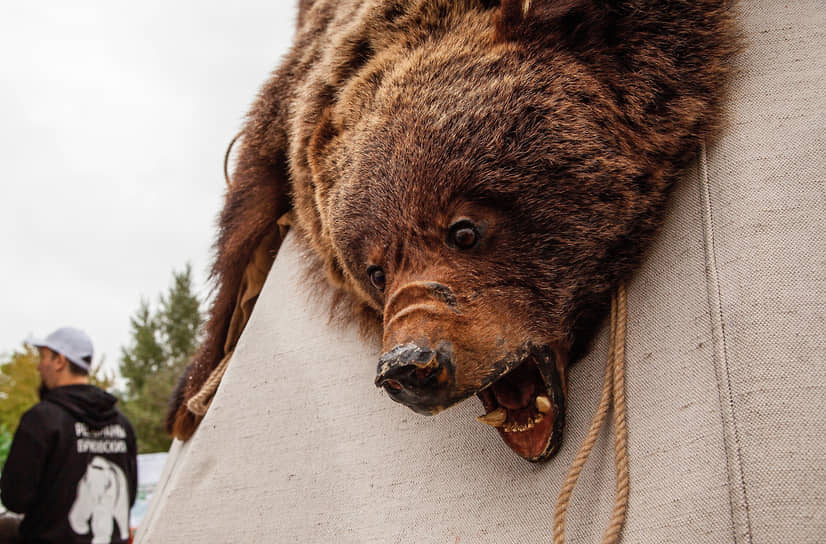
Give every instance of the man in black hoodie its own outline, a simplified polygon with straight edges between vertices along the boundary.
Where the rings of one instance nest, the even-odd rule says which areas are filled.
[[[136,440],[133,426],[115,407],[116,398],[89,383],[88,374],[92,359],[92,342],[81,330],[66,327],[57,330],[41,341],[31,342],[40,352],[41,401],[22,416],[0,478],[0,498],[7,509],[24,515],[19,531],[25,543],[126,543],[129,539],[129,509],[135,500],[137,487]]]

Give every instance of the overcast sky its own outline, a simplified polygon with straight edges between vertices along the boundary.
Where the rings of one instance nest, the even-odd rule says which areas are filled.
[[[158,295],[169,287],[173,272],[191,262],[198,294],[204,296],[215,226],[225,187],[222,171],[223,154],[258,90],[287,49],[293,34],[294,10],[290,1],[247,2],[73,1],[6,2],[0,24],[0,204],[0,354],[20,349],[25,338],[44,336],[59,326],[72,325],[85,329],[94,340],[97,362],[104,356],[107,369],[117,366],[121,346],[129,342],[129,320],[143,296],[155,304]]]

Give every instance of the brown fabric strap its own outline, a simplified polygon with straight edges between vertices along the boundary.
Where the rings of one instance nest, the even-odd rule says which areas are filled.
[[[274,230],[260,242],[245,270],[239,289],[234,309],[230,321],[224,346],[224,356],[212,371],[207,379],[200,388],[186,403],[187,409],[197,416],[203,416],[206,412],[213,396],[228,366],[236,345],[252,313],[255,304],[265,282],[273,261],[274,256],[272,248],[277,246],[283,238],[282,234],[288,227],[288,223],[282,226],[282,220],[287,221],[281,217],[278,224],[279,228]]]
[[[616,492],[612,515],[602,539],[602,544],[614,544],[619,541],[620,534],[625,518],[630,487],[628,473],[626,414],[624,385],[625,375],[625,340],[627,313],[627,300],[625,286],[621,284],[612,299],[610,322],[610,338],[605,377],[601,399],[587,436],[576,455],[561,489],[554,512],[553,531],[553,544],[565,544],[565,527],[568,505],[579,476],[604,424],[609,407],[613,407],[614,436],[615,440],[614,448],[616,471]]]

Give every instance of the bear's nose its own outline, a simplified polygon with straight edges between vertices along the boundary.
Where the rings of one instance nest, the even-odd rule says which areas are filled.
[[[433,414],[441,410],[454,382],[453,346],[448,342],[440,342],[435,350],[415,343],[409,343],[396,346],[381,356],[379,360],[375,385],[383,388],[394,400],[401,403],[420,413]]]

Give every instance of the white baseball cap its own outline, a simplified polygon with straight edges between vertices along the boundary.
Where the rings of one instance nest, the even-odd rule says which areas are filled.
[[[78,329],[70,327],[64,327],[56,330],[50,334],[44,339],[40,340],[30,340],[29,343],[35,347],[44,347],[63,355],[75,365],[88,371],[90,369],[93,355],[93,346],[90,337],[84,332]]]

